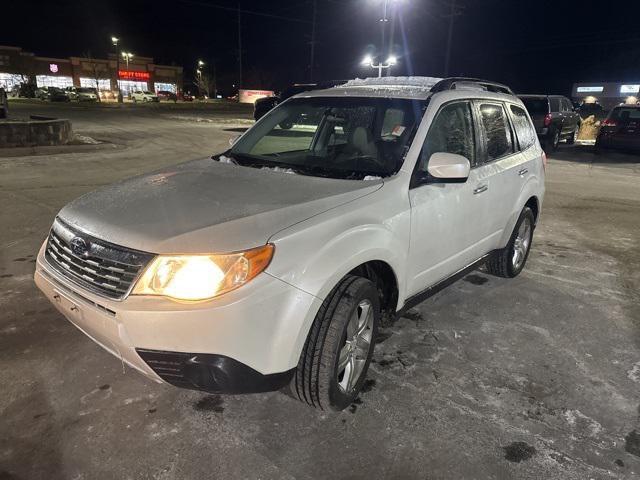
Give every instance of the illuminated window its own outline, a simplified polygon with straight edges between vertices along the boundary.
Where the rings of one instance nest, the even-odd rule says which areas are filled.
[[[64,88],[73,86],[73,81],[71,77],[62,76],[37,75],[36,80],[37,87],[53,87]]]
[[[585,86],[581,87],[578,87],[577,90],[578,93],[588,93],[603,92],[604,88],[603,86]]]
[[[154,87],[156,92],[161,91],[169,91],[173,93],[177,93],[177,88],[175,84],[167,83],[155,82]]]
[[[620,93],[623,94],[635,94],[640,93],[640,85],[622,85],[620,88]]]
[[[7,91],[11,89],[15,86],[20,85],[22,82],[21,76],[19,75],[7,73],[0,73],[0,87],[4,88]]]
[[[80,77],[80,86],[84,88],[97,88],[100,90],[111,90],[111,84],[109,79],[98,79],[96,87],[96,79],[92,78]]]
[[[137,91],[145,91],[148,89],[147,82],[134,81],[130,80],[119,80],[118,83],[121,91],[123,95],[127,96],[131,94],[132,92]]]

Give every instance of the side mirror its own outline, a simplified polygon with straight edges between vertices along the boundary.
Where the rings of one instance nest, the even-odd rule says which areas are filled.
[[[237,142],[241,135],[238,135],[230,137],[228,141],[230,147],[231,146],[232,146]]]
[[[470,161],[462,155],[440,152],[433,153],[429,160],[427,169],[428,173],[436,182],[447,183],[464,183],[468,178],[470,170]]]

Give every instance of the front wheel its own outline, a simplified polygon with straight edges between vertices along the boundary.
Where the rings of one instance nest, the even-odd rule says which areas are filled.
[[[567,140],[567,144],[572,145],[576,143],[578,139],[580,129],[580,125],[577,125],[574,131],[571,135]]]
[[[490,274],[501,277],[510,278],[516,277],[523,269],[528,258],[532,241],[535,223],[535,219],[532,211],[529,207],[525,207],[519,217],[509,241],[506,247],[495,252],[486,264],[487,269]]]
[[[291,393],[300,400],[319,409],[340,411],[350,405],[357,397],[364,383],[366,374],[371,360],[380,317],[380,301],[376,285],[366,278],[348,275],[334,288],[320,308],[307,339],[294,376],[290,386]]]

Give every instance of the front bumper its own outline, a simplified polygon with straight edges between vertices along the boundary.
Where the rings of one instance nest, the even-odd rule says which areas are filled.
[[[155,381],[165,381],[177,386],[221,393],[246,393],[279,389],[288,382],[297,363],[309,328],[321,303],[317,298],[264,273],[255,278],[250,284],[210,301],[199,303],[179,303],[162,297],[130,296],[121,301],[108,299],[81,288],[53,269],[44,258],[44,245],[38,256],[34,278],[36,284],[56,308],[81,331],[122,361]]]

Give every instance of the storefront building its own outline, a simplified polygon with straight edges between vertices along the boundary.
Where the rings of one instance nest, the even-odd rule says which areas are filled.
[[[637,104],[640,98],[640,81],[635,82],[624,82],[578,83],[574,84],[572,92],[572,97],[575,102],[583,103],[597,103],[606,109],[610,109],[617,105],[624,103],[629,104]]]
[[[182,91],[183,68],[178,66],[157,65],[151,57],[118,58],[117,54],[111,54],[105,59],[82,57],[59,58],[39,57],[18,47],[0,46],[0,86],[9,91],[23,83],[34,83],[38,87],[55,87],[64,88],[73,86],[97,88],[104,98],[116,98],[114,93],[119,88],[125,96],[136,90],[156,92],[162,90],[176,93]]]

